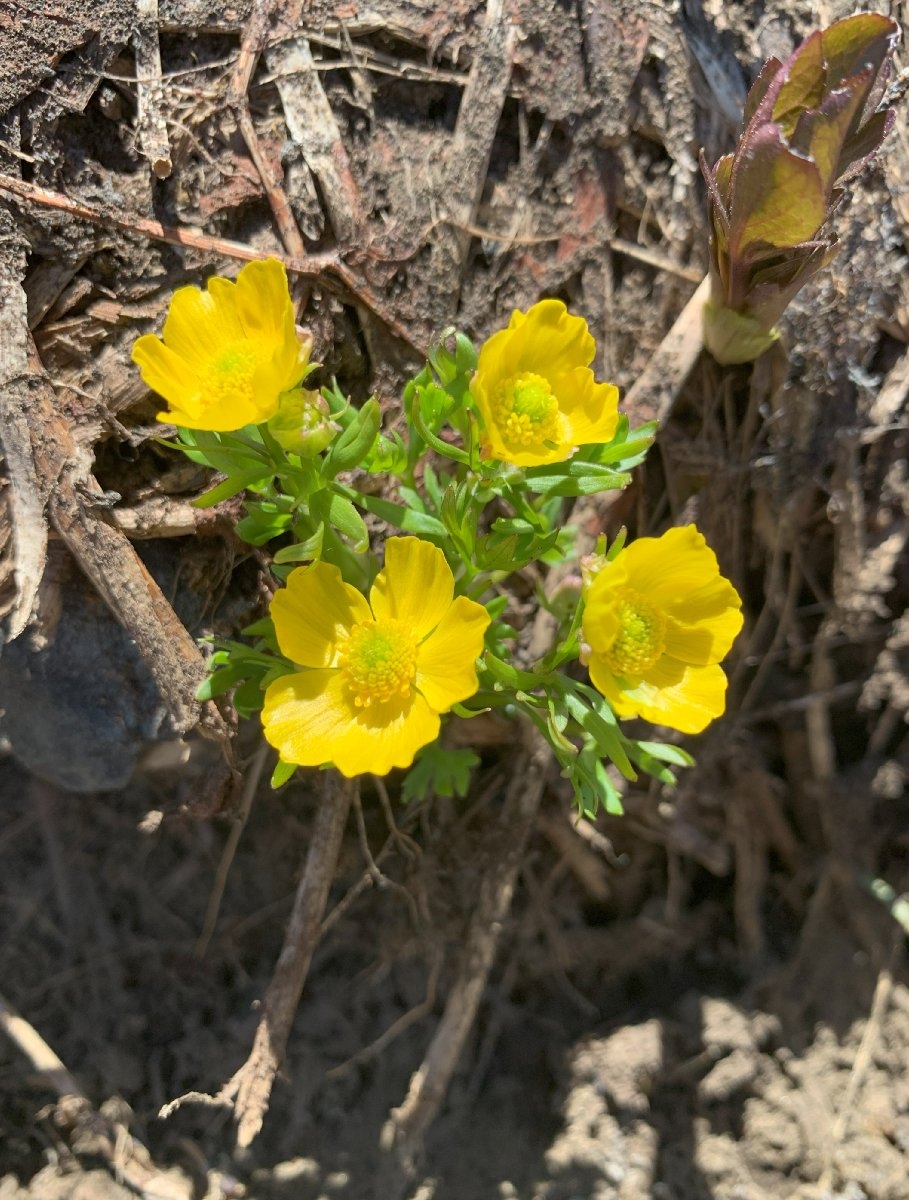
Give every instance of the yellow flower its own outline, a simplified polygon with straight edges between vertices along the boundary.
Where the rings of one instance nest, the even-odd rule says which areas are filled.
[[[733,585],[720,574],[716,557],[694,525],[667,530],[660,538],[639,538],[602,567],[588,587],[582,624],[583,638],[590,651],[588,665],[592,681],[620,717],[639,717],[687,733],[698,733],[725,710],[726,676],[719,665],[742,627],[741,600]]]
[[[476,372],[469,388],[483,418],[481,437],[484,456],[525,467],[567,460],[580,445],[609,442],[616,431],[618,391],[614,385],[596,382],[589,365],[595,355],[595,343],[583,318],[571,316],[562,302],[549,298],[534,305],[526,314],[515,310],[507,329],[492,336],[481,348]]]
[[[147,385],[162,396],[171,407],[157,418],[191,429],[227,432],[265,421],[278,410],[281,393],[296,386],[307,373],[310,342],[298,339],[285,268],[276,258],[249,263],[242,268],[235,283],[219,276],[208,279],[205,291],[191,285],[175,291],[163,329],[163,341],[154,335],[141,336],[131,352]]]
[[[272,601],[271,611],[281,652],[304,669],[277,679],[267,687],[262,717],[266,738],[279,752],[281,761],[308,767],[331,763],[348,778],[363,773],[385,774],[394,767],[408,767],[419,748],[434,741],[440,729],[440,714],[474,694],[478,687],[476,664],[490,619],[484,607],[465,597],[454,598],[454,577],[441,551],[429,543],[413,537],[388,539],[384,569],[375,580],[368,599],[342,579],[338,568],[322,561],[294,571]]]

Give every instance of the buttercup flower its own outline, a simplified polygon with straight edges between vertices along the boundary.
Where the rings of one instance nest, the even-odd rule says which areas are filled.
[[[660,538],[640,538],[625,548],[596,574],[588,589],[582,625],[583,639],[590,651],[588,666],[593,685],[604,695],[619,718],[638,717],[688,733],[698,733],[725,710],[726,676],[719,665],[742,627],[741,600],[733,585],[720,574],[716,557],[694,525],[667,530]]]
[[[589,366],[595,354],[595,342],[584,319],[570,315],[562,302],[549,298],[534,305],[526,314],[515,310],[508,327],[484,342],[470,389],[483,421],[481,436],[484,456],[525,467],[567,460],[580,445],[609,442],[616,431],[618,391],[612,384],[597,383]]]
[[[310,342],[297,336],[285,269],[281,262],[271,259],[244,265],[235,283],[219,276],[208,279],[205,291],[191,285],[175,291],[163,329],[163,340],[154,335],[141,336],[131,352],[147,385],[162,396],[171,407],[157,418],[191,429],[226,432],[265,421],[277,411],[282,393],[297,386],[308,372]]]
[[[477,691],[476,663],[490,619],[485,607],[465,597],[454,598],[454,577],[441,551],[430,543],[411,537],[387,540],[384,570],[377,576],[368,599],[342,579],[337,567],[321,562],[293,571],[270,605],[280,651],[303,669],[273,681],[266,690],[262,719],[266,738],[285,762],[311,767],[331,763],[348,778],[366,772],[379,774],[410,765],[417,750],[436,739],[442,714]]]

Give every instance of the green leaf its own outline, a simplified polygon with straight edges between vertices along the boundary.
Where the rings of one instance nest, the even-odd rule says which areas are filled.
[[[417,513],[402,505],[373,496],[357,494],[356,501],[363,509],[374,514],[387,523],[403,531],[433,538],[445,538],[446,530],[442,522],[429,514]]]
[[[349,425],[332,442],[324,462],[323,473],[326,478],[332,478],[340,472],[361,465],[371,452],[378,436],[381,419],[381,411],[377,400],[372,396],[363,405]]]
[[[277,789],[285,785],[293,776],[297,770],[296,764],[288,763],[279,761],[275,767],[271,777],[271,788]]]
[[[328,519],[335,529],[346,537],[352,544],[353,550],[357,553],[365,552],[369,546],[369,537],[366,525],[353,503],[343,495],[333,491],[330,498],[328,506]]]
[[[730,256],[734,259],[740,257],[744,248],[753,242],[764,242],[781,247],[797,245],[814,237],[827,218],[827,196],[817,167],[813,161],[788,149],[777,126],[771,124],[757,129],[742,141],[736,156],[730,217]]]
[[[479,756],[470,749],[448,749],[435,742],[421,750],[412,767],[405,777],[402,787],[402,798],[408,802],[424,799],[431,794],[447,797],[465,797],[469,791],[472,771],[480,762]]]
[[[263,472],[262,468],[258,467],[234,474],[195,499],[191,503],[193,507],[202,508],[209,508],[244,491],[249,487],[272,477],[273,471]]]
[[[273,559],[275,564],[282,564],[315,561],[321,556],[324,538],[325,528],[324,522],[320,522],[314,533],[303,542],[283,547],[276,552]]]

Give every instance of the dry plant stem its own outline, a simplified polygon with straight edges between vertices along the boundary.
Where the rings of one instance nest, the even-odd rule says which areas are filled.
[[[59,1118],[91,1133],[91,1143],[94,1150],[102,1155],[114,1174],[139,1195],[150,1200],[191,1200],[194,1185],[189,1178],[172,1174],[164,1175],[154,1164],[145,1146],[128,1133],[126,1129],[96,1111],[66,1066],[33,1026],[24,1018],[0,994],[0,1029],[28,1060],[47,1088],[60,1099]]]
[[[234,816],[232,826],[221,857],[207,908],[202,930],[194,950],[196,957],[203,958],[207,950],[214,931],[232,863],[249,816],[269,750],[268,745],[263,743],[249,765],[243,785],[243,791],[240,803]]]
[[[342,245],[353,244],[362,233],[364,224],[363,203],[352,172],[342,137],[316,68],[307,38],[298,37],[265,50],[266,65],[275,82],[281,100],[289,135],[302,154],[307,167],[316,178],[337,242]]]
[[[700,284],[651,358],[647,366],[623,399],[622,406],[634,422],[654,420],[661,424],[665,422],[677,396],[694,366],[703,347],[701,319],[703,307],[710,295],[710,279],[706,276]]]
[[[140,146],[158,179],[165,179],[171,174],[172,163],[166,123],[163,110],[164,104],[160,47],[158,32],[158,0],[137,0],[134,39],[138,102],[138,125]]]
[[[185,247],[245,262],[260,261],[263,257],[263,251],[245,244],[184,228],[164,225],[157,221],[109,207],[99,208],[31,183],[0,173],[0,192],[7,192],[39,205],[61,211],[105,228],[114,228],[167,244]],[[333,276],[366,308],[373,312],[394,336],[406,344],[421,358],[426,358],[426,347],[414,339],[412,334],[385,309],[335,252],[308,254],[304,252],[300,255],[270,255],[283,261],[289,273],[308,278],[319,278],[325,275]]]
[[[509,83],[518,28],[509,11],[509,0],[487,0],[484,34],[477,51],[460,104],[457,121],[437,199],[454,224],[439,241],[433,261],[437,289],[442,293],[458,294],[471,236],[458,227],[474,223],[484,188],[495,135],[499,126]]]
[[[12,562],[16,593],[12,609],[8,617],[7,638],[11,641],[23,632],[34,608],[46,558],[47,530],[44,507],[52,481],[38,480],[29,422],[32,402],[29,390],[27,300],[18,278],[2,272],[0,276],[0,442],[10,483],[8,494],[12,519]]]
[[[265,47],[268,31],[268,20],[274,5],[271,0],[255,0],[252,12],[245,28],[241,48],[229,88],[229,102],[236,112],[239,129],[258,173],[276,223],[281,240],[288,254],[299,259],[306,258],[306,248],[283,187],[283,176],[263,155],[252,119],[247,92],[259,58]]]
[[[205,665],[197,646],[123,533],[109,521],[102,491],[90,473],[87,454],[77,448],[66,424],[57,413],[53,390],[30,336],[28,344],[29,393],[28,424],[37,479],[37,494],[46,498],[50,521],[112,612],[133,638],[158,687],[177,732],[186,732],[200,723],[200,707],[194,695],[205,674]],[[210,704],[201,715],[203,727],[227,742],[227,729],[217,710]],[[98,503],[92,503],[92,495],[97,493]]]
[[[289,1036],[313,954],[320,939],[326,901],[334,876],[350,805],[358,785],[355,780],[347,780],[334,770],[328,770],[321,777],[321,793],[303,873],[297,892],[282,950],[263,1002],[262,1013],[249,1058],[222,1090],[221,1096],[233,1100],[237,1129],[237,1146],[248,1147],[261,1129],[275,1077],[284,1057]]]
[[[527,837],[536,820],[552,758],[551,751],[538,732],[529,725],[523,728],[522,746],[502,812],[501,831],[480,884],[476,908],[468,931],[459,973],[449,993],[442,1019],[418,1070],[413,1074],[405,1102],[391,1113],[382,1134],[382,1148],[394,1151],[399,1168],[409,1177],[422,1150],[424,1134],[440,1110],[469,1035],[487,982],[524,856]]]

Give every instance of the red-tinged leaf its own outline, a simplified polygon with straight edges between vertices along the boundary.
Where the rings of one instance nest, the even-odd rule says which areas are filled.
[[[879,70],[894,48],[899,36],[899,28],[893,20],[878,13],[861,13],[842,19],[823,31],[822,38],[824,55],[827,65],[828,87],[832,89],[839,86],[845,80],[868,67]]]
[[[870,73],[866,78],[856,77],[856,87],[839,89],[828,95],[819,108],[803,113],[789,141],[793,149],[813,159],[818,169],[825,193],[831,190],[839,172],[839,164],[843,147],[861,114],[865,92],[870,81]]]
[[[783,80],[777,78],[779,72],[783,65],[779,59],[772,57],[765,63],[750,90],[746,99],[743,116],[743,129],[747,127],[766,98],[770,96],[771,102]],[[776,81],[776,88],[771,87]]]
[[[740,145],[733,171],[732,186],[730,253],[735,258],[749,243],[763,241],[775,246],[796,245],[813,237],[825,222],[827,209],[826,196],[817,167],[810,159],[792,152],[784,144],[778,127],[771,123],[757,131]]]
[[[779,125],[785,137],[791,137],[801,115],[805,110],[820,107],[824,97],[826,80],[824,54],[820,32],[815,32],[804,41],[783,67],[785,80],[779,90],[772,109],[771,119]]]
[[[837,167],[836,183],[842,183],[859,173],[877,153],[882,143],[892,129],[896,114],[894,109],[886,109],[874,114],[844,145]]]

